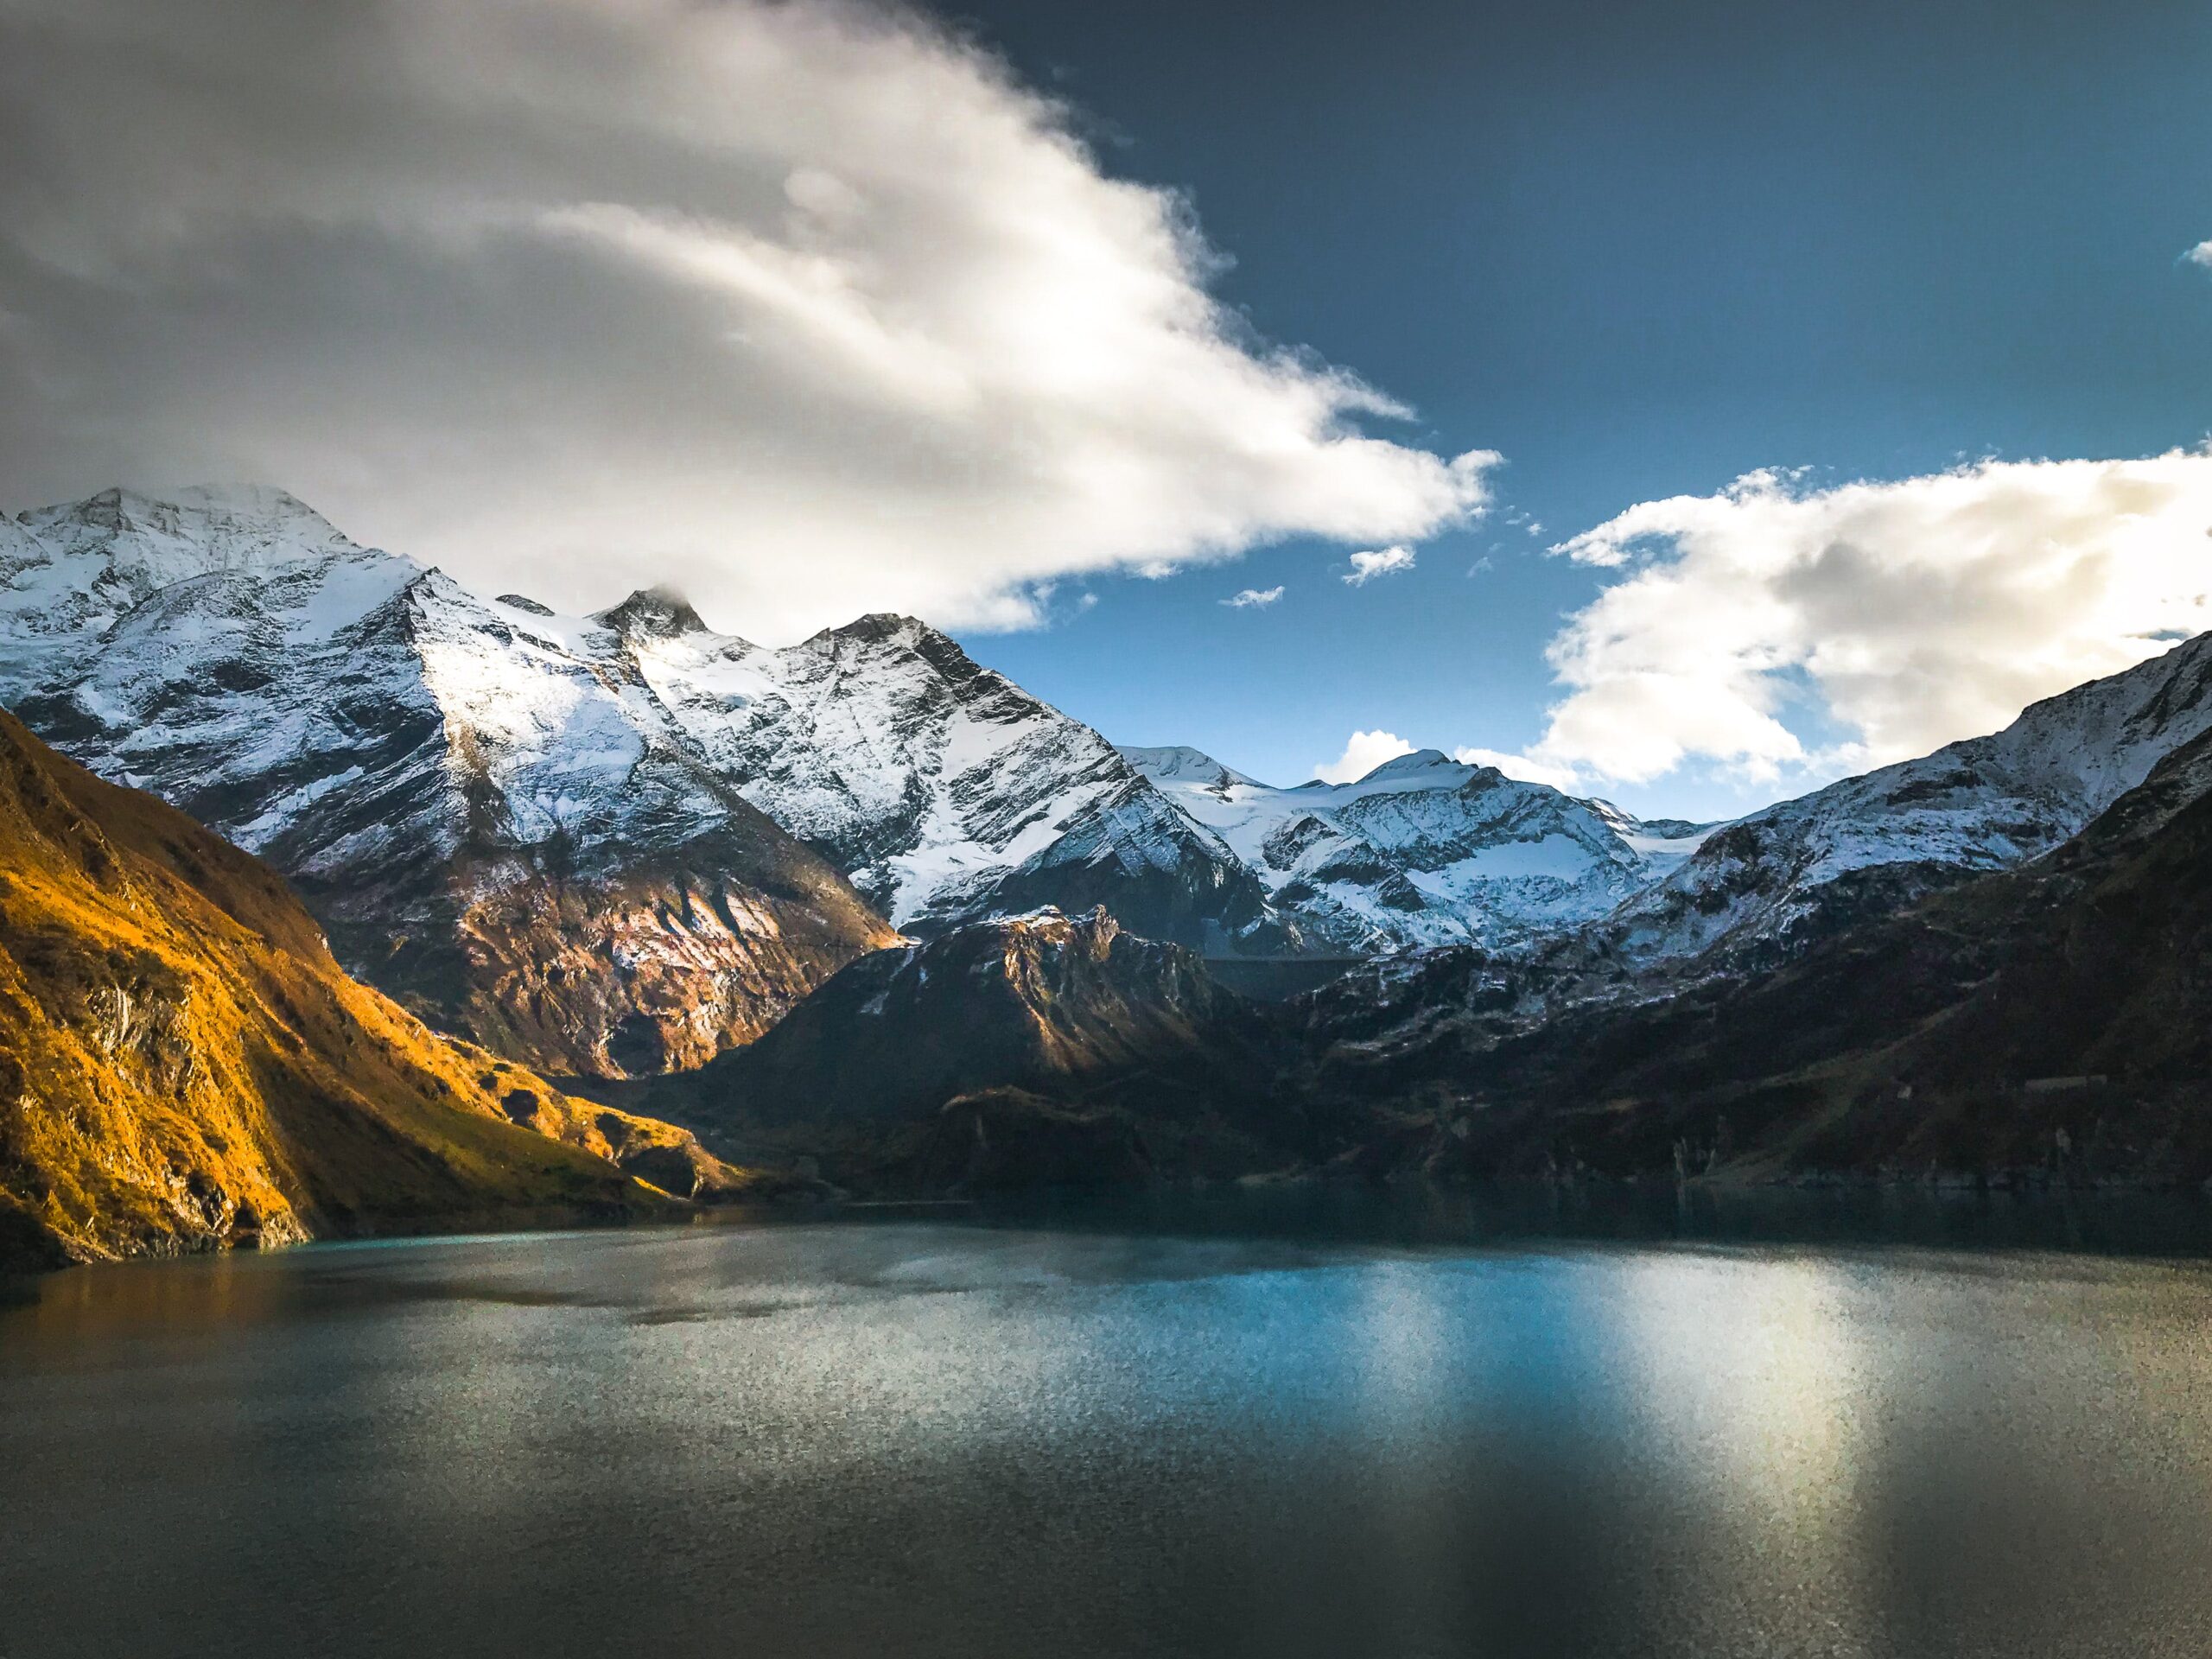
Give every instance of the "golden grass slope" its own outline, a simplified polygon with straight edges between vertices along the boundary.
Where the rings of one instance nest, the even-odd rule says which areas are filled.
[[[724,1166],[690,1156],[683,1132],[570,1100],[525,1070],[438,1037],[393,1003],[343,975],[315,924],[275,873],[149,796],[100,782],[0,714],[0,1255],[55,1261],[295,1241],[316,1235],[637,1216],[680,1208],[598,1154],[661,1154],[657,1168],[705,1189],[738,1179]]]

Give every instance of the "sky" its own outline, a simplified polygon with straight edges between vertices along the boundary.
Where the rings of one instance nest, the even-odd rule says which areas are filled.
[[[2212,12],[2198,5],[1592,3],[1231,7],[1012,0],[930,13],[832,0],[0,0],[0,504],[20,509],[122,483],[254,477],[295,490],[357,536],[575,608],[670,580],[718,627],[776,642],[870,609],[909,609],[951,629],[976,657],[1123,743],[1187,742],[1272,781],[1359,770],[1410,744],[1463,753],[1650,812],[1716,817],[2000,724],[2024,704],[2212,626]]]

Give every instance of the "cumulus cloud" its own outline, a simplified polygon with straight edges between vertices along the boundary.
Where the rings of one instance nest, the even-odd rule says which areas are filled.
[[[1219,601],[1223,605],[1236,608],[1261,608],[1273,605],[1281,599],[1285,590],[1284,586],[1279,585],[1267,589],[1245,588],[1230,597]]]
[[[1411,548],[1399,543],[1379,550],[1356,551],[1351,555],[1351,569],[1342,578],[1348,585],[1361,586],[1378,576],[1414,568],[1416,557]]]
[[[2006,724],[2026,703],[2132,665],[2212,625],[2212,451],[2178,451],[2144,460],[1983,462],[1938,474],[1820,489],[1791,474],[1754,472],[1716,495],[1645,502],[1552,550],[1619,575],[1553,640],[1548,655],[1566,691],[1528,762],[1625,781],[1648,781],[1692,759],[1717,762],[1754,779],[1811,781],[1914,755]]]
[[[1381,730],[1357,730],[1351,734],[1339,759],[1314,766],[1314,776],[1325,782],[1337,784],[1356,781],[1376,767],[1399,756],[1414,753],[1414,747],[1390,732]]]
[[[1033,622],[1038,585],[1061,575],[1170,569],[1290,536],[1413,543],[1481,509],[1492,454],[1441,456],[1369,430],[1408,412],[1350,373],[1259,340],[1205,286],[1217,264],[1180,197],[1105,175],[1061,106],[1019,83],[1001,61],[917,14],[842,0],[369,0],[334,6],[279,0],[4,0],[0,20],[0,499],[19,507],[120,482],[257,477],[292,487],[358,535],[561,603],[602,602],[637,581],[674,581],[722,624],[773,637],[891,607],[969,626]]]
[[[2182,257],[2184,261],[2212,270],[2212,239],[2200,243],[2186,251]]]

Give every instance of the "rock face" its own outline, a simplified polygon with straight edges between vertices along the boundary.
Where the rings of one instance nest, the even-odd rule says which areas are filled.
[[[1252,1010],[1216,984],[1188,948],[1134,937],[1103,910],[1076,917],[1050,911],[968,925],[928,943],[875,953],[843,969],[763,1039],[687,1077],[669,1079],[648,1096],[657,1103],[685,1100],[684,1118],[707,1122],[734,1114],[760,1121],[913,1117],[968,1091],[1002,1086],[1054,1088],[1203,1052],[1222,1032],[1238,1028]]]
[[[577,1106],[526,1070],[435,1037],[391,1002],[343,976],[313,921],[276,874],[150,797],[103,783],[42,746],[10,717],[0,715],[0,1249],[46,1262],[290,1241],[329,1232],[662,1213],[669,1204],[582,1147]],[[632,1133],[665,1142],[689,1141],[681,1130],[641,1124]]]
[[[616,1076],[690,1065],[755,1035],[835,968],[894,937],[832,865],[781,830],[702,758],[634,667],[619,628],[555,615],[527,600],[486,601],[413,561],[359,546],[278,491],[186,491],[161,502],[118,491],[25,516],[0,551],[0,694],[41,734],[105,776],[153,791],[293,877],[347,965],[435,1022],[515,1058],[563,1072]]]
[[[873,614],[783,651],[710,632],[677,599],[648,592],[606,613],[636,671],[697,752],[747,799],[832,861],[902,931],[925,938],[973,921],[1049,905],[1071,912],[1104,905],[1130,930],[1221,955],[1272,955],[1301,947],[1272,913],[1261,882],[1210,828],[1189,819],[1102,736],[972,661],[950,638],[910,618]]]
[[[1605,802],[1584,800],[1428,750],[1394,759],[1353,783],[1274,788],[1226,767],[1195,749],[1179,747],[1121,751],[1190,818],[1220,836],[1262,880],[1272,904],[1308,938],[1342,955],[1370,955],[1409,947],[1471,944],[1498,950],[1555,934],[1599,916],[1675,867],[1698,843],[1707,827],[1668,821],[1645,824]]]
[[[1016,1169],[1053,1170],[1047,1184],[1083,1184],[1084,1148],[1107,1160],[1096,1179],[1124,1180],[1141,1168],[1226,1174],[1281,1166],[1303,1135],[1302,1119],[1279,1099],[1276,1071],[1287,1052],[1271,1014],[1222,988],[1188,947],[1134,938],[1101,910],[1074,918],[1051,910],[965,926],[929,942],[863,957],[833,977],[762,1039],[687,1076],[660,1078],[632,1096],[648,1112],[696,1126],[710,1144],[777,1160],[814,1155],[838,1184],[893,1190],[1010,1183]]]

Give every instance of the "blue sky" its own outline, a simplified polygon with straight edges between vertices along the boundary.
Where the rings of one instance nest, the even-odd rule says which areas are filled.
[[[262,0],[14,0],[0,25],[0,502],[15,510],[127,486],[251,479],[287,487],[358,537],[576,612],[669,582],[718,627],[779,645],[874,610],[912,612],[1119,741],[1197,744],[1249,773],[1292,783],[1365,740],[1480,751],[1647,812],[1720,815],[2004,724],[2021,706],[2212,628],[2212,9],[2199,3],[1649,3],[1270,5],[983,0],[951,16],[871,0],[416,0],[386,9]],[[1355,557],[1404,544],[1412,559],[1354,585]],[[1394,421],[1346,373],[1417,412]]]
[[[1301,779],[1357,728],[1386,728],[1418,745],[1517,749],[1538,739],[1553,690],[1543,646],[1608,575],[1541,552],[1641,500],[1711,491],[1758,467],[1813,467],[1820,478],[1905,478],[1975,457],[2138,456],[2200,442],[2212,424],[2212,276],[2177,257],[2212,232],[2212,9],[2168,4],[1613,5],[1231,8],[1026,1],[963,9],[976,35],[1080,109],[1109,170],[1189,191],[1208,238],[1236,262],[1216,285],[1267,338],[1307,346],[1418,408],[1407,442],[1504,453],[1491,518],[1421,545],[1413,571],[1348,587],[1342,548],[1297,541],[1160,580],[1092,579],[1084,611],[1061,588],[1046,631],[966,635],[975,655],[1124,742],[1188,741],[1263,778]],[[1605,785],[1614,798],[1648,811],[1732,812],[1777,791],[1722,766],[1692,764],[1648,783]],[[1285,589],[1268,608],[1222,607],[1243,587]]]

